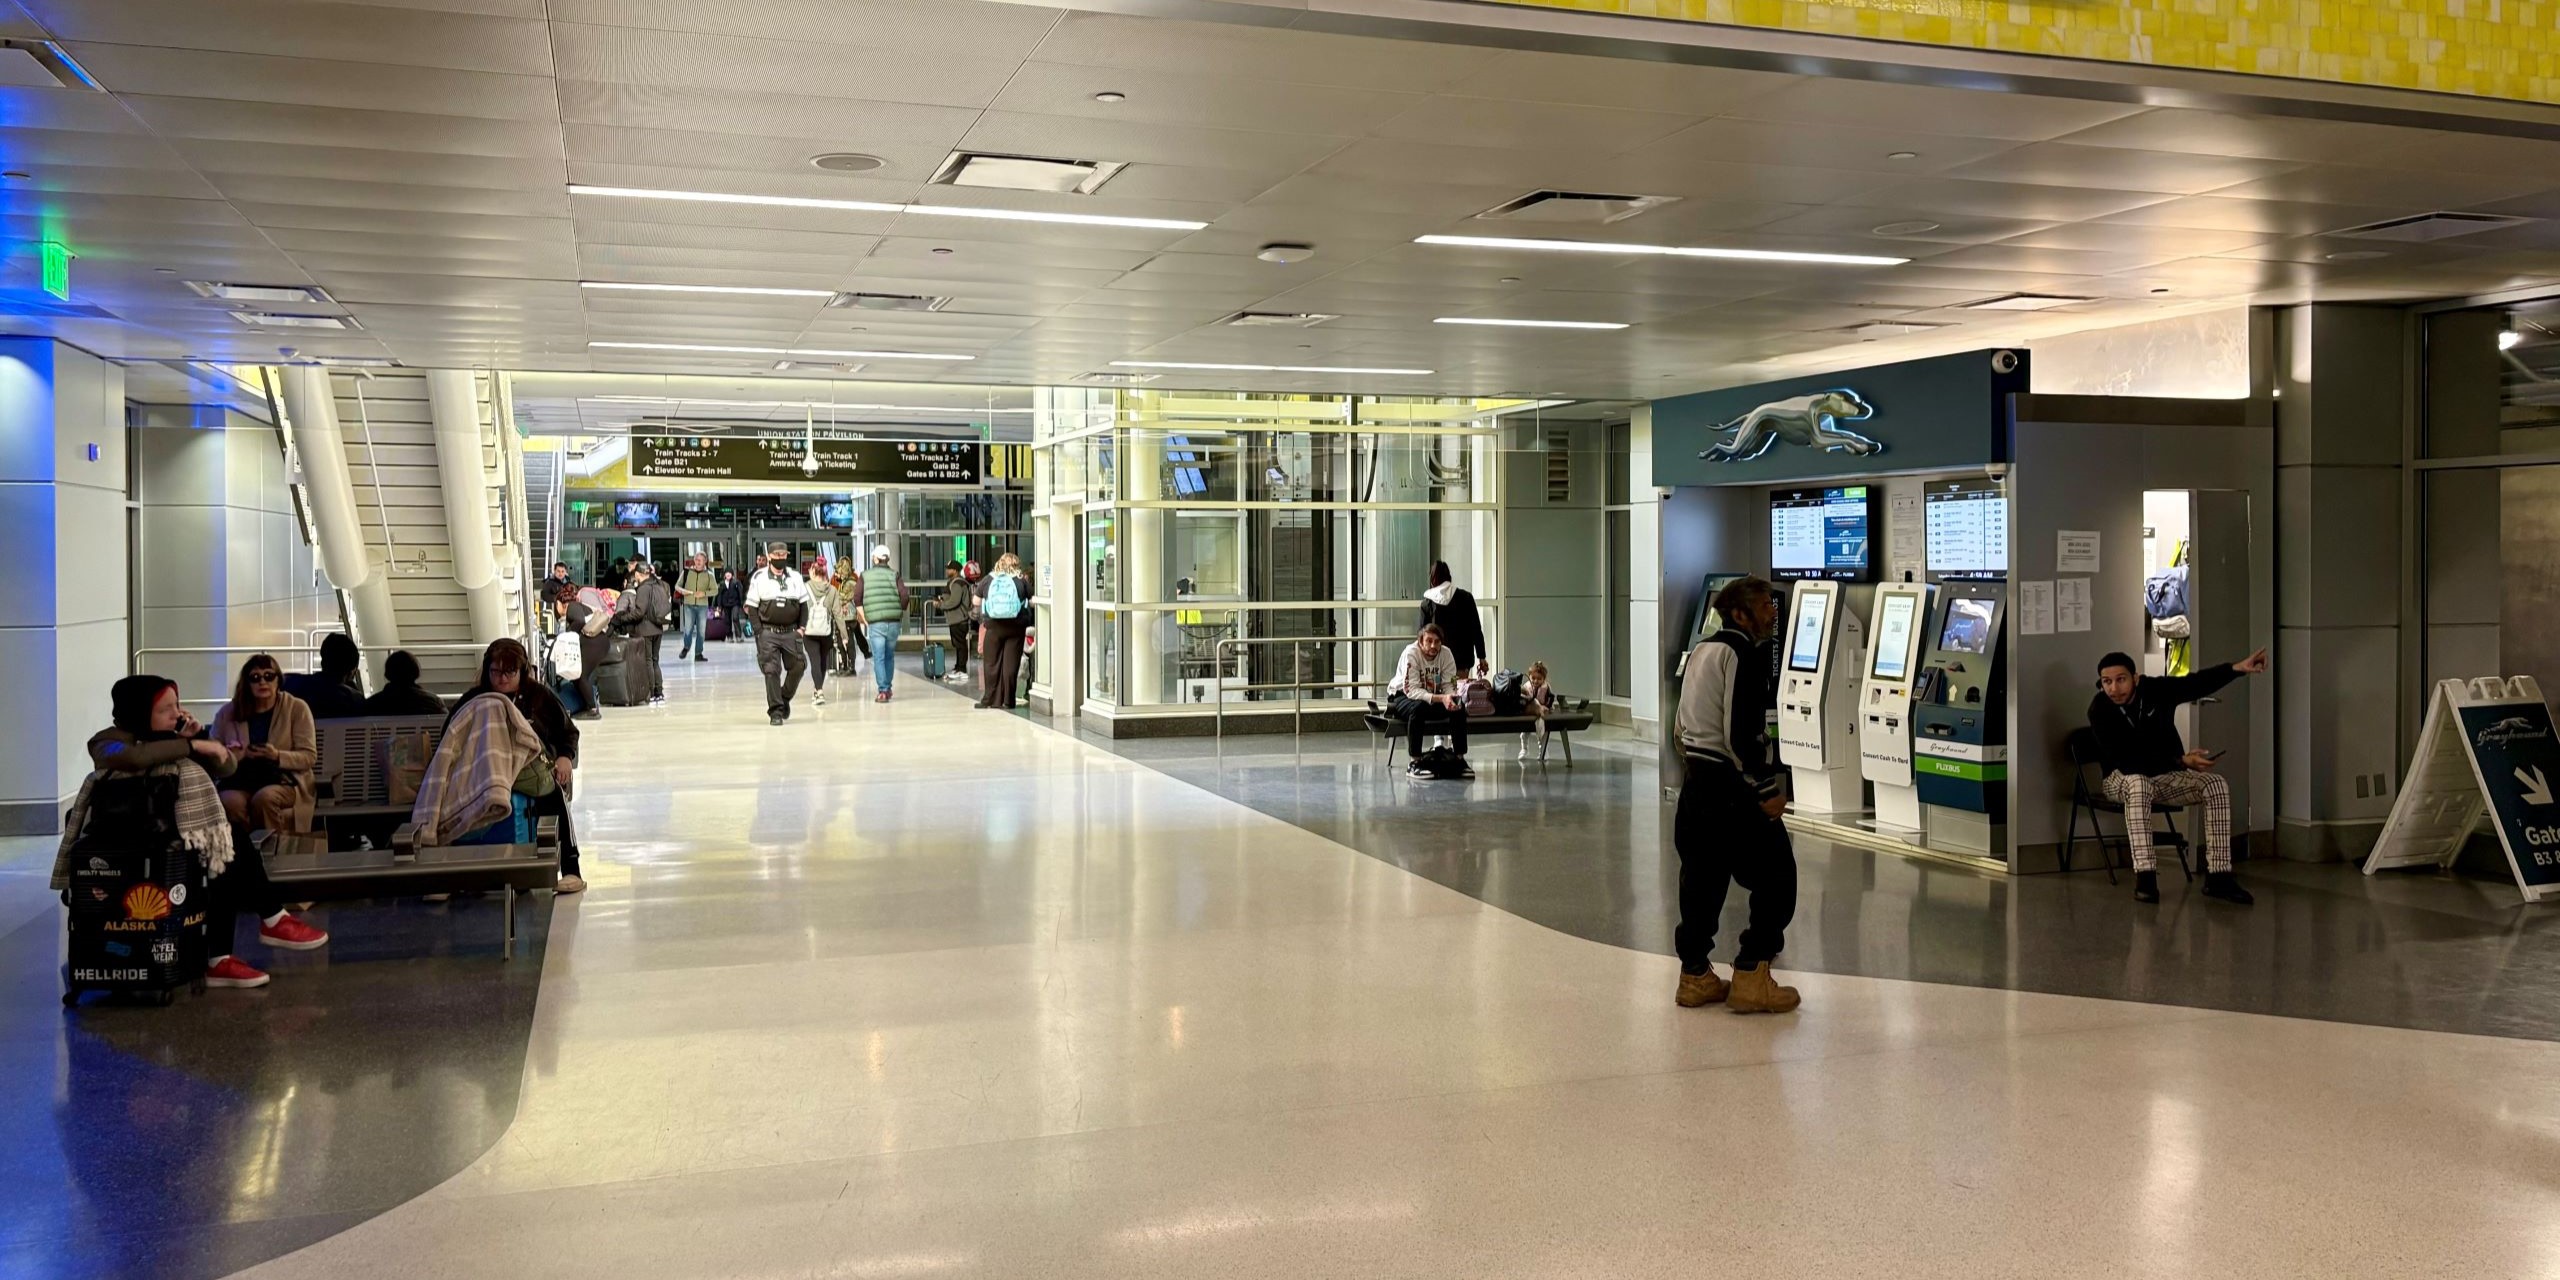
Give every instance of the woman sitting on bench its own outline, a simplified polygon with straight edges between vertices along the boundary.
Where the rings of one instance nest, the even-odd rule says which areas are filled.
[[[219,781],[222,801],[232,823],[251,833],[277,836],[306,828],[316,797],[313,772],[318,756],[315,719],[307,703],[282,689],[281,667],[271,655],[262,653],[251,656],[242,666],[232,699],[217,712],[210,734],[231,754],[237,769]]]
[[[580,734],[560,700],[543,681],[530,675],[531,662],[523,645],[512,638],[500,638],[485,650],[477,683],[461,697],[450,716],[428,777],[449,776],[448,768],[465,770],[488,761],[448,760],[448,752],[476,750],[466,744],[477,740],[488,746],[494,732],[458,732],[469,720],[476,723],[494,708],[474,706],[484,698],[496,698],[529,725],[539,745],[539,755],[549,757],[549,786],[540,779],[524,776],[521,762],[505,760],[513,791],[528,797],[530,820],[556,816],[560,823],[561,873],[555,891],[562,894],[581,892],[585,885],[580,873],[579,853],[568,808],[569,790],[576,765]],[[428,811],[428,789],[421,787],[420,812]]]

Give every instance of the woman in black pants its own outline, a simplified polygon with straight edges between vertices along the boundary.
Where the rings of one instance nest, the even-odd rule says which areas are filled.
[[[151,674],[123,677],[111,687],[112,727],[93,736],[87,746],[94,765],[103,772],[132,774],[191,760],[217,781],[236,769],[234,757],[184,710],[176,683]],[[290,914],[267,878],[260,853],[238,826],[224,821],[222,834],[204,836],[229,842],[231,855],[221,872],[206,884],[207,986],[248,989],[266,985],[270,976],[234,956],[237,914],[246,909],[260,917],[259,939],[273,949],[310,950],[328,943],[329,935]],[[198,849],[211,847],[189,840]]]
[[[556,590],[554,601],[560,615],[562,628],[578,634],[582,673],[571,684],[581,703],[575,719],[601,719],[601,701],[593,677],[609,649],[610,635],[587,633],[586,626],[594,611],[579,600],[577,588],[564,582]]]

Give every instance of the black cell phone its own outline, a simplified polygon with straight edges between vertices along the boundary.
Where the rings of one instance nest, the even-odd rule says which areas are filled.
[[[2217,761],[2222,758],[2227,753],[2222,750],[2209,750],[2205,752],[2209,761]]]

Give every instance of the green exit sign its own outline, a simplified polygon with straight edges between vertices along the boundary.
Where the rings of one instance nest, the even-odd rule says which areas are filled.
[[[67,301],[70,293],[69,273],[72,256],[66,247],[56,242],[47,241],[41,244],[41,279],[43,290],[55,298]]]

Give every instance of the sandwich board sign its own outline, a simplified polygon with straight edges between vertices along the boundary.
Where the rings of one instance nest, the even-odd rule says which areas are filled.
[[[2416,752],[2384,830],[2364,868],[2367,875],[2386,868],[2450,864],[2485,814],[2491,818],[2520,890],[2528,902],[2560,895],[2560,749],[2552,714],[2531,676],[2442,681],[2431,696]]]

